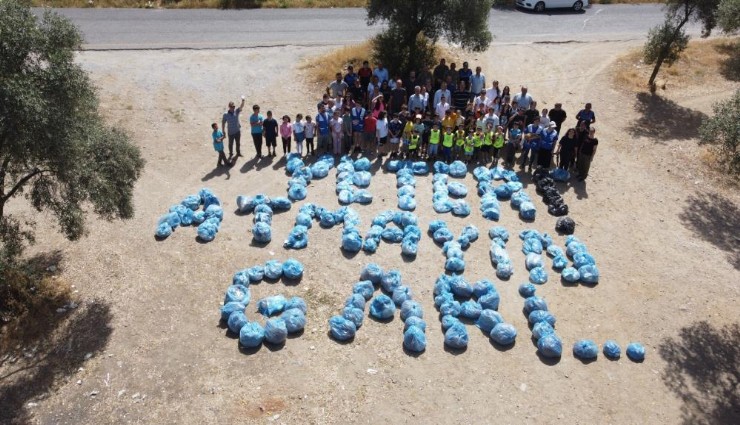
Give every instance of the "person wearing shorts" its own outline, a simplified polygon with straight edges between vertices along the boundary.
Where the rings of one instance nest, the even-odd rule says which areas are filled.
[[[278,122],[273,117],[272,111],[267,111],[267,117],[263,123],[263,132],[266,146],[268,151],[267,155],[275,156],[275,151],[277,143],[276,141],[278,136],[279,126]]]
[[[218,127],[218,123],[212,123],[212,136],[214,149],[218,154],[217,167],[224,166],[228,165],[228,161],[224,153],[224,146],[223,141],[225,137],[222,131]]]
[[[404,127],[403,123],[399,119],[399,113],[393,113],[393,117],[388,126],[389,134],[389,149],[390,157],[393,158],[397,157],[402,134]]]
[[[295,143],[296,151],[300,156],[302,156],[303,150],[303,142],[305,138],[305,124],[303,120],[303,115],[300,113],[296,115],[295,121],[293,124],[293,134]]]

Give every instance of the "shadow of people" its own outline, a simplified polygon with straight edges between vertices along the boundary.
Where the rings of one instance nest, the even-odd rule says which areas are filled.
[[[740,208],[729,199],[716,193],[696,193],[687,198],[687,204],[683,211],[679,214],[679,218],[685,227],[692,231],[696,236],[714,245],[727,253],[727,260],[736,270],[740,270],[740,235],[732,229],[740,229]]]
[[[205,182],[217,177],[225,175],[226,176],[226,180],[230,179],[230,171],[234,164],[233,162],[230,162],[229,165],[223,166],[218,166],[208,173],[201,178],[201,182]]]
[[[577,199],[588,199],[587,184],[586,180],[582,181],[572,180],[569,183],[569,187],[572,187]]]
[[[667,363],[662,375],[664,384],[682,400],[682,418],[684,424],[740,424],[740,327],[737,323],[720,328],[715,327],[707,322],[702,321],[680,329],[678,337],[665,339],[660,345],[658,351],[660,355]]]
[[[85,360],[88,354],[94,355],[105,349],[113,329],[110,325],[112,314],[108,304],[99,300],[94,300],[79,307],[64,320],[57,318],[48,322],[46,335],[53,335],[55,337],[39,342],[39,349],[30,359],[20,355],[21,360],[12,365],[5,365],[6,360],[0,361],[0,407],[0,423],[31,423],[31,415],[26,409],[26,403],[47,392],[59,381],[75,373]]]
[[[658,143],[664,143],[664,139],[677,139],[684,140],[698,137],[698,130],[702,122],[707,118],[706,114],[682,106],[658,95],[642,92],[636,95],[635,109],[639,116],[634,125],[630,126],[630,133],[634,136],[642,136],[656,139]]]

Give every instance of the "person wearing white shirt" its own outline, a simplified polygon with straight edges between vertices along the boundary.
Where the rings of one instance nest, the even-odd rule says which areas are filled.
[[[499,89],[499,84],[498,80],[494,80],[491,87],[486,92],[487,97],[493,101],[495,98],[500,97],[502,92],[500,88]]]
[[[494,109],[490,107],[488,109],[488,113],[484,116],[486,128],[490,125],[494,129],[498,127],[499,125],[499,117],[494,113]]]
[[[450,109],[450,105],[447,101],[446,97],[445,96],[441,96],[440,102],[436,104],[435,108],[435,112],[439,117],[441,120],[444,116],[445,118],[446,111]]]
[[[549,117],[548,116],[548,109],[546,108],[541,109],[540,124],[543,128],[548,128],[551,121]]]
[[[384,155],[385,147],[388,141],[388,123],[385,111],[381,111],[377,119],[376,128],[376,139],[378,146],[378,152],[381,157]]]
[[[481,73],[481,67],[479,66],[475,68],[475,72],[470,78],[470,85],[471,93],[478,94],[485,89],[485,75]]]
[[[481,91],[479,96],[474,97],[474,106],[476,109],[482,104],[487,108],[491,105],[492,101],[492,100],[488,98],[485,91]]]
[[[518,106],[525,109],[529,109],[530,105],[533,100],[532,96],[528,93],[528,89],[525,85],[521,87],[521,92],[516,94],[512,99],[512,102],[517,102]]]
[[[435,106],[439,103],[440,103],[442,97],[443,97],[449,101],[451,98],[451,94],[449,90],[447,88],[447,84],[446,82],[442,82],[440,89],[435,92],[434,96],[433,103]]]

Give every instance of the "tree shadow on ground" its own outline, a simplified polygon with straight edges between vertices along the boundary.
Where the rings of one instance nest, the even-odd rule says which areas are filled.
[[[729,199],[716,193],[699,193],[688,196],[686,208],[678,215],[681,222],[699,238],[709,242],[727,253],[727,260],[736,270],[740,270],[740,237],[736,230],[740,228],[740,208]]]
[[[698,130],[701,124],[708,116],[704,113],[687,108],[660,96],[643,92],[636,95],[635,109],[640,117],[628,128],[631,135],[637,137],[647,137],[655,139],[657,143],[663,143],[668,139],[686,140],[698,137]]]
[[[109,305],[103,301],[95,300],[78,307],[64,319],[52,318],[46,324],[46,339],[36,341],[38,349],[27,357],[22,353],[9,353],[0,360],[0,423],[23,424],[31,422],[31,416],[27,409],[27,403],[42,397],[63,379],[75,373],[84,362],[87,354],[95,355],[105,348],[112,332],[110,324],[112,317]]]
[[[675,393],[683,401],[682,418],[684,424],[740,424],[740,325],[734,324],[720,328],[716,328],[706,322],[702,321],[681,329],[677,338],[666,338],[659,347],[659,354],[668,363],[662,375],[665,385]]]
[[[718,52],[727,56],[727,58],[722,59],[720,62],[720,72],[722,76],[731,81],[740,81],[740,42],[730,42],[716,45],[715,48]]]

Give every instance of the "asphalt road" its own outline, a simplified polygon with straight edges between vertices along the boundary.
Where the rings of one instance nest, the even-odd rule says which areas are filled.
[[[367,26],[364,9],[341,9],[331,9],[183,10],[112,9],[57,9],[73,20],[84,33],[86,43],[84,48],[90,50],[184,48],[188,49],[211,48],[240,48],[282,45],[317,47],[324,45],[338,45],[361,42],[381,30],[382,26]],[[494,43],[573,42],[644,39],[649,28],[661,22],[663,18],[662,6],[657,4],[638,5],[594,5],[584,12],[556,11],[539,14],[517,10],[493,9],[489,17],[489,27],[494,35]],[[688,30],[691,35],[699,35],[699,26],[693,24]]]

